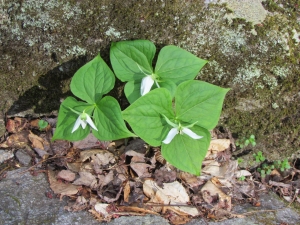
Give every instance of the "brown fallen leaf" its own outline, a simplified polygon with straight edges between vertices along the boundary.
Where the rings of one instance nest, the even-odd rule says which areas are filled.
[[[44,149],[50,149],[49,147],[50,145],[48,141],[36,135],[31,132],[30,132],[28,136],[28,137],[32,144],[33,149],[38,153],[41,158],[45,159],[49,157],[49,153]]]
[[[98,175],[99,182],[100,186],[100,189],[111,182],[112,180],[113,182],[114,176],[114,171],[112,170],[110,170],[109,173],[108,173],[104,175]]]
[[[131,182],[127,181],[124,186],[124,192],[123,190],[124,194],[124,202],[128,203],[129,199],[130,191],[130,183]]]
[[[62,196],[60,197],[66,196],[70,196],[74,195],[78,193],[78,189],[79,187],[75,185],[68,183],[64,183],[56,179],[55,172],[51,170],[48,170],[48,179],[50,184],[50,188],[52,189],[55,194],[59,194]]]
[[[103,203],[99,203],[95,204],[94,208],[96,212],[97,212],[102,216],[104,221],[110,221],[111,217],[112,218],[111,214],[107,211],[107,206],[108,208],[109,204]]]
[[[91,158],[93,155],[98,157],[100,161],[102,166],[104,166],[111,163],[115,163],[115,159],[114,155],[110,152],[106,150],[92,149],[90,150],[85,150],[80,152],[80,160],[81,162],[85,162],[86,160]]]
[[[209,147],[205,158],[215,158],[218,152],[224,151],[230,147],[230,139],[213,139],[215,140],[211,140],[210,145]]]
[[[120,212],[124,213],[125,212],[135,212],[143,214],[148,214],[159,215],[159,214],[151,210],[143,208],[132,206],[119,206],[118,208]]]
[[[27,128],[28,128],[28,123],[27,119],[19,117],[15,117],[14,119],[8,119],[6,122],[6,130],[10,133],[16,133],[21,131]]]
[[[77,175],[69,170],[63,170],[61,171],[57,174],[57,178],[65,180],[71,182],[75,180],[75,176]]]
[[[82,196],[78,196],[75,203],[73,205],[69,206],[65,206],[64,209],[68,211],[73,212],[81,211],[87,208],[88,208],[89,204],[88,206],[88,201]]]
[[[155,167],[151,165],[146,163],[144,154],[131,150],[130,150],[125,153],[126,156],[130,156],[132,157],[131,159],[130,166],[138,176],[144,178],[151,177],[152,175],[149,171],[150,168],[154,168]]]
[[[168,208],[174,209],[192,216],[196,216],[200,214],[199,213],[196,207],[182,206],[188,203],[190,199],[184,187],[177,181],[170,183],[165,183],[163,184],[163,188],[160,188],[154,181],[150,180],[146,180],[143,185],[143,190],[146,196],[150,198],[149,204],[153,203],[157,203],[165,205],[175,205],[173,206],[168,206]]]
[[[32,145],[33,148],[37,148],[39,149],[44,150],[44,146],[43,144],[44,140],[38,136],[34,134],[31,131],[28,136],[29,140],[31,141]]]
[[[29,142],[28,135],[29,135],[29,131],[25,130],[21,130],[23,131],[16,133],[9,136],[5,142],[1,143],[0,147],[6,148],[9,147],[22,147],[26,146]]]
[[[79,172],[80,178],[76,179],[73,183],[75,185],[84,185],[92,188],[96,188],[94,187],[97,186],[97,181],[95,176],[89,172]]]
[[[218,207],[226,209],[228,211],[230,211],[232,207],[231,202],[231,197],[227,195],[222,191],[210,180],[208,181],[207,181],[205,185],[202,187],[201,192],[205,201],[210,204],[212,203],[212,201],[211,197],[216,196],[218,196]],[[205,193],[207,194],[202,194]]]
[[[184,215],[179,215],[173,212],[169,212],[167,216],[168,219],[170,220],[171,224],[177,225],[184,224],[188,223],[192,218],[188,217],[190,216]]]
[[[73,147],[77,149],[89,149],[94,148],[107,149],[109,144],[112,142],[108,141],[99,141],[91,132],[87,137],[82,140],[73,142]]]

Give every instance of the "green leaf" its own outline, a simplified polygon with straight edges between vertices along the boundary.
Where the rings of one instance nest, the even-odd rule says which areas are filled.
[[[162,115],[163,114],[169,118],[174,118],[174,114],[172,111],[172,98],[169,91],[163,88],[159,88],[150,92],[137,100],[131,105],[123,111],[123,117],[129,124],[135,133],[145,141],[153,146],[160,146],[162,141],[165,137],[169,131],[169,126],[165,120]]]
[[[183,171],[188,172],[195,175],[200,175],[201,170],[202,162],[206,155],[209,145],[211,137],[209,132],[204,128],[197,126],[193,126],[195,127],[189,128],[198,135],[203,136],[203,138],[197,140],[193,139],[187,135],[183,134],[184,135],[177,134],[171,142],[170,144],[164,144],[163,142],[161,149],[163,157],[170,163],[174,166]]]
[[[107,93],[114,87],[115,81],[115,77],[113,73],[107,65],[99,55],[92,60],[80,68],[75,74],[72,79],[70,87],[73,94],[79,98],[86,101],[91,104],[95,103],[101,99],[103,94]]]
[[[124,88],[124,92],[126,97],[130,104],[131,104],[135,101],[140,97],[141,97],[141,90],[140,92],[141,85],[141,81],[131,81],[127,82]]]
[[[188,123],[192,123],[198,121],[198,125],[207,129],[211,130],[217,125],[221,112],[223,102],[225,96],[229,89],[222,88],[202,81],[192,80],[194,81],[187,81],[179,85],[175,94],[175,100],[176,98],[175,107],[176,115],[177,119],[181,120]]]
[[[76,141],[84,139],[90,132],[90,127],[87,123],[86,129],[82,129],[81,125],[74,133],[71,133],[77,119],[79,115],[72,111],[70,108],[81,113],[84,109],[87,114],[91,115],[92,112],[94,108],[94,105],[79,101],[72,97],[67,97],[62,103],[59,110],[58,118],[55,132],[54,133],[52,140],[56,140],[58,139],[63,140]]]
[[[94,130],[93,131],[94,136],[101,140],[116,140],[124,138],[136,136],[128,130],[122,117],[121,109],[117,100],[110,96],[106,96],[97,104],[93,114],[96,127],[97,127],[98,131]]]
[[[155,68],[155,73],[161,78],[165,80],[171,80],[178,85],[182,82],[188,80],[193,80],[196,76],[200,70],[207,62],[207,61],[199,58],[189,52],[185,50],[175,46],[170,45],[161,49],[160,53],[159,53],[157,62]]]
[[[175,95],[176,90],[177,86],[172,80],[166,80],[164,81],[159,82],[160,87],[163,88],[167,88],[165,89],[169,90],[170,93],[173,98]],[[155,87],[156,87],[156,85],[152,85]]]
[[[38,125],[41,130],[46,128],[48,126],[48,122],[44,120],[39,120]]]
[[[155,45],[151,42],[146,40],[137,40],[133,41],[124,41],[112,43],[110,50],[110,58],[113,69],[117,77],[122,81],[134,81],[132,80],[140,81],[144,76],[145,78],[145,73],[151,75],[153,71],[152,66],[152,61],[156,51]]]

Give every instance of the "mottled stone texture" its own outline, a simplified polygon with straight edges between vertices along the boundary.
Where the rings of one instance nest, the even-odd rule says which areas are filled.
[[[258,146],[254,150],[262,150],[268,159],[296,156],[299,152],[299,127],[300,121],[299,104],[300,100],[299,83],[299,36],[300,32],[299,17],[299,0],[262,1],[256,0],[245,0],[245,4],[237,4],[236,0],[225,0],[218,4],[211,4],[219,1],[163,0],[140,1],[130,0],[99,1],[61,0],[41,0],[33,1],[3,0],[0,9],[0,107],[2,115],[7,111],[9,115],[22,112],[22,114],[48,114],[57,110],[61,100],[70,94],[69,89],[70,79],[77,69],[100,52],[105,61],[109,64],[109,48],[112,41],[139,39],[147,39],[153,41],[159,49],[168,44],[174,44],[210,61],[199,74],[198,79],[226,87],[232,88],[226,98],[220,125],[230,129],[236,137],[247,137],[251,134],[256,134]],[[112,93],[120,102],[123,108],[126,104],[122,94],[122,84],[118,82]],[[253,159],[250,153],[247,159]],[[254,20],[255,15],[262,15]]]

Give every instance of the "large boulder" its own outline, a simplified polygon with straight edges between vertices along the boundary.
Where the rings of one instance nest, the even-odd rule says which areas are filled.
[[[269,160],[299,155],[299,129],[300,119],[299,104],[300,100],[299,83],[299,53],[300,30],[299,19],[299,6],[296,0],[287,1],[283,0],[274,1],[246,0],[241,3],[237,0],[185,1],[180,0],[168,1],[139,1],[131,0],[97,1],[51,0],[23,1],[14,0],[2,2],[0,12],[0,107],[2,115],[1,127],[3,132],[3,117],[6,112],[10,115],[38,114],[55,113],[59,107],[61,100],[70,94],[69,87],[70,80],[75,71],[99,52],[109,65],[109,52],[110,44],[115,41],[137,39],[147,39],[153,41],[158,49],[170,44],[182,47],[209,62],[199,74],[198,79],[231,89],[226,98],[220,126],[227,128],[240,138],[253,134],[257,137],[258,149],[263,151]],[[117,87],[112,94],[120,100],[124,100],[121,94],[122,84],[118,82]]]

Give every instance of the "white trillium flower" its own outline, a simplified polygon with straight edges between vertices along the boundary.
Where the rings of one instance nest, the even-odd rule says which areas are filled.
[[[185,134],[194,139],[200,139],[204,137],[202,136],[200,136],[195,133],[191,130],[189,128],[193,126],[198,122],[196,122],[190,125],[183,127],[180,123],[178,124],[172,123],[167,117],[163,115],[165,118],[168,124],[172,126],[173,127],[169,132],[167,136],[163,141],[164,144],[169,144],[177,134],[181,134],[181,135]]]
[[[154,81],[152,77],[148,75],[142,79],[141,86],[141,90],[140,88],[141,94],[142,96],[148,93],[148,91],[149,93],[154,83]]]
[[[137,64],[138,67],[142,73],[146,75],[142,80],[141,84],[141,88],[140,90],[141,96],[142,96],[148,93],[151,89],[154,83],[155,82],[158,88],[159,87],[160,87],[156,79],[156,78],[155,74],[151,74],[151,75],[145,73],[139,65]]]
[[[97,132],[98,130],[95,125],[90,116],[84,111],[81,113],[76,112],[76,111],[72,109],[70,109],[74,112],[79,115],[77,119],[71,132],[72,133],[76,131],[80,126],[80,124],[82,128],[85,129],[88,123],[93,129],[95,129]]]

